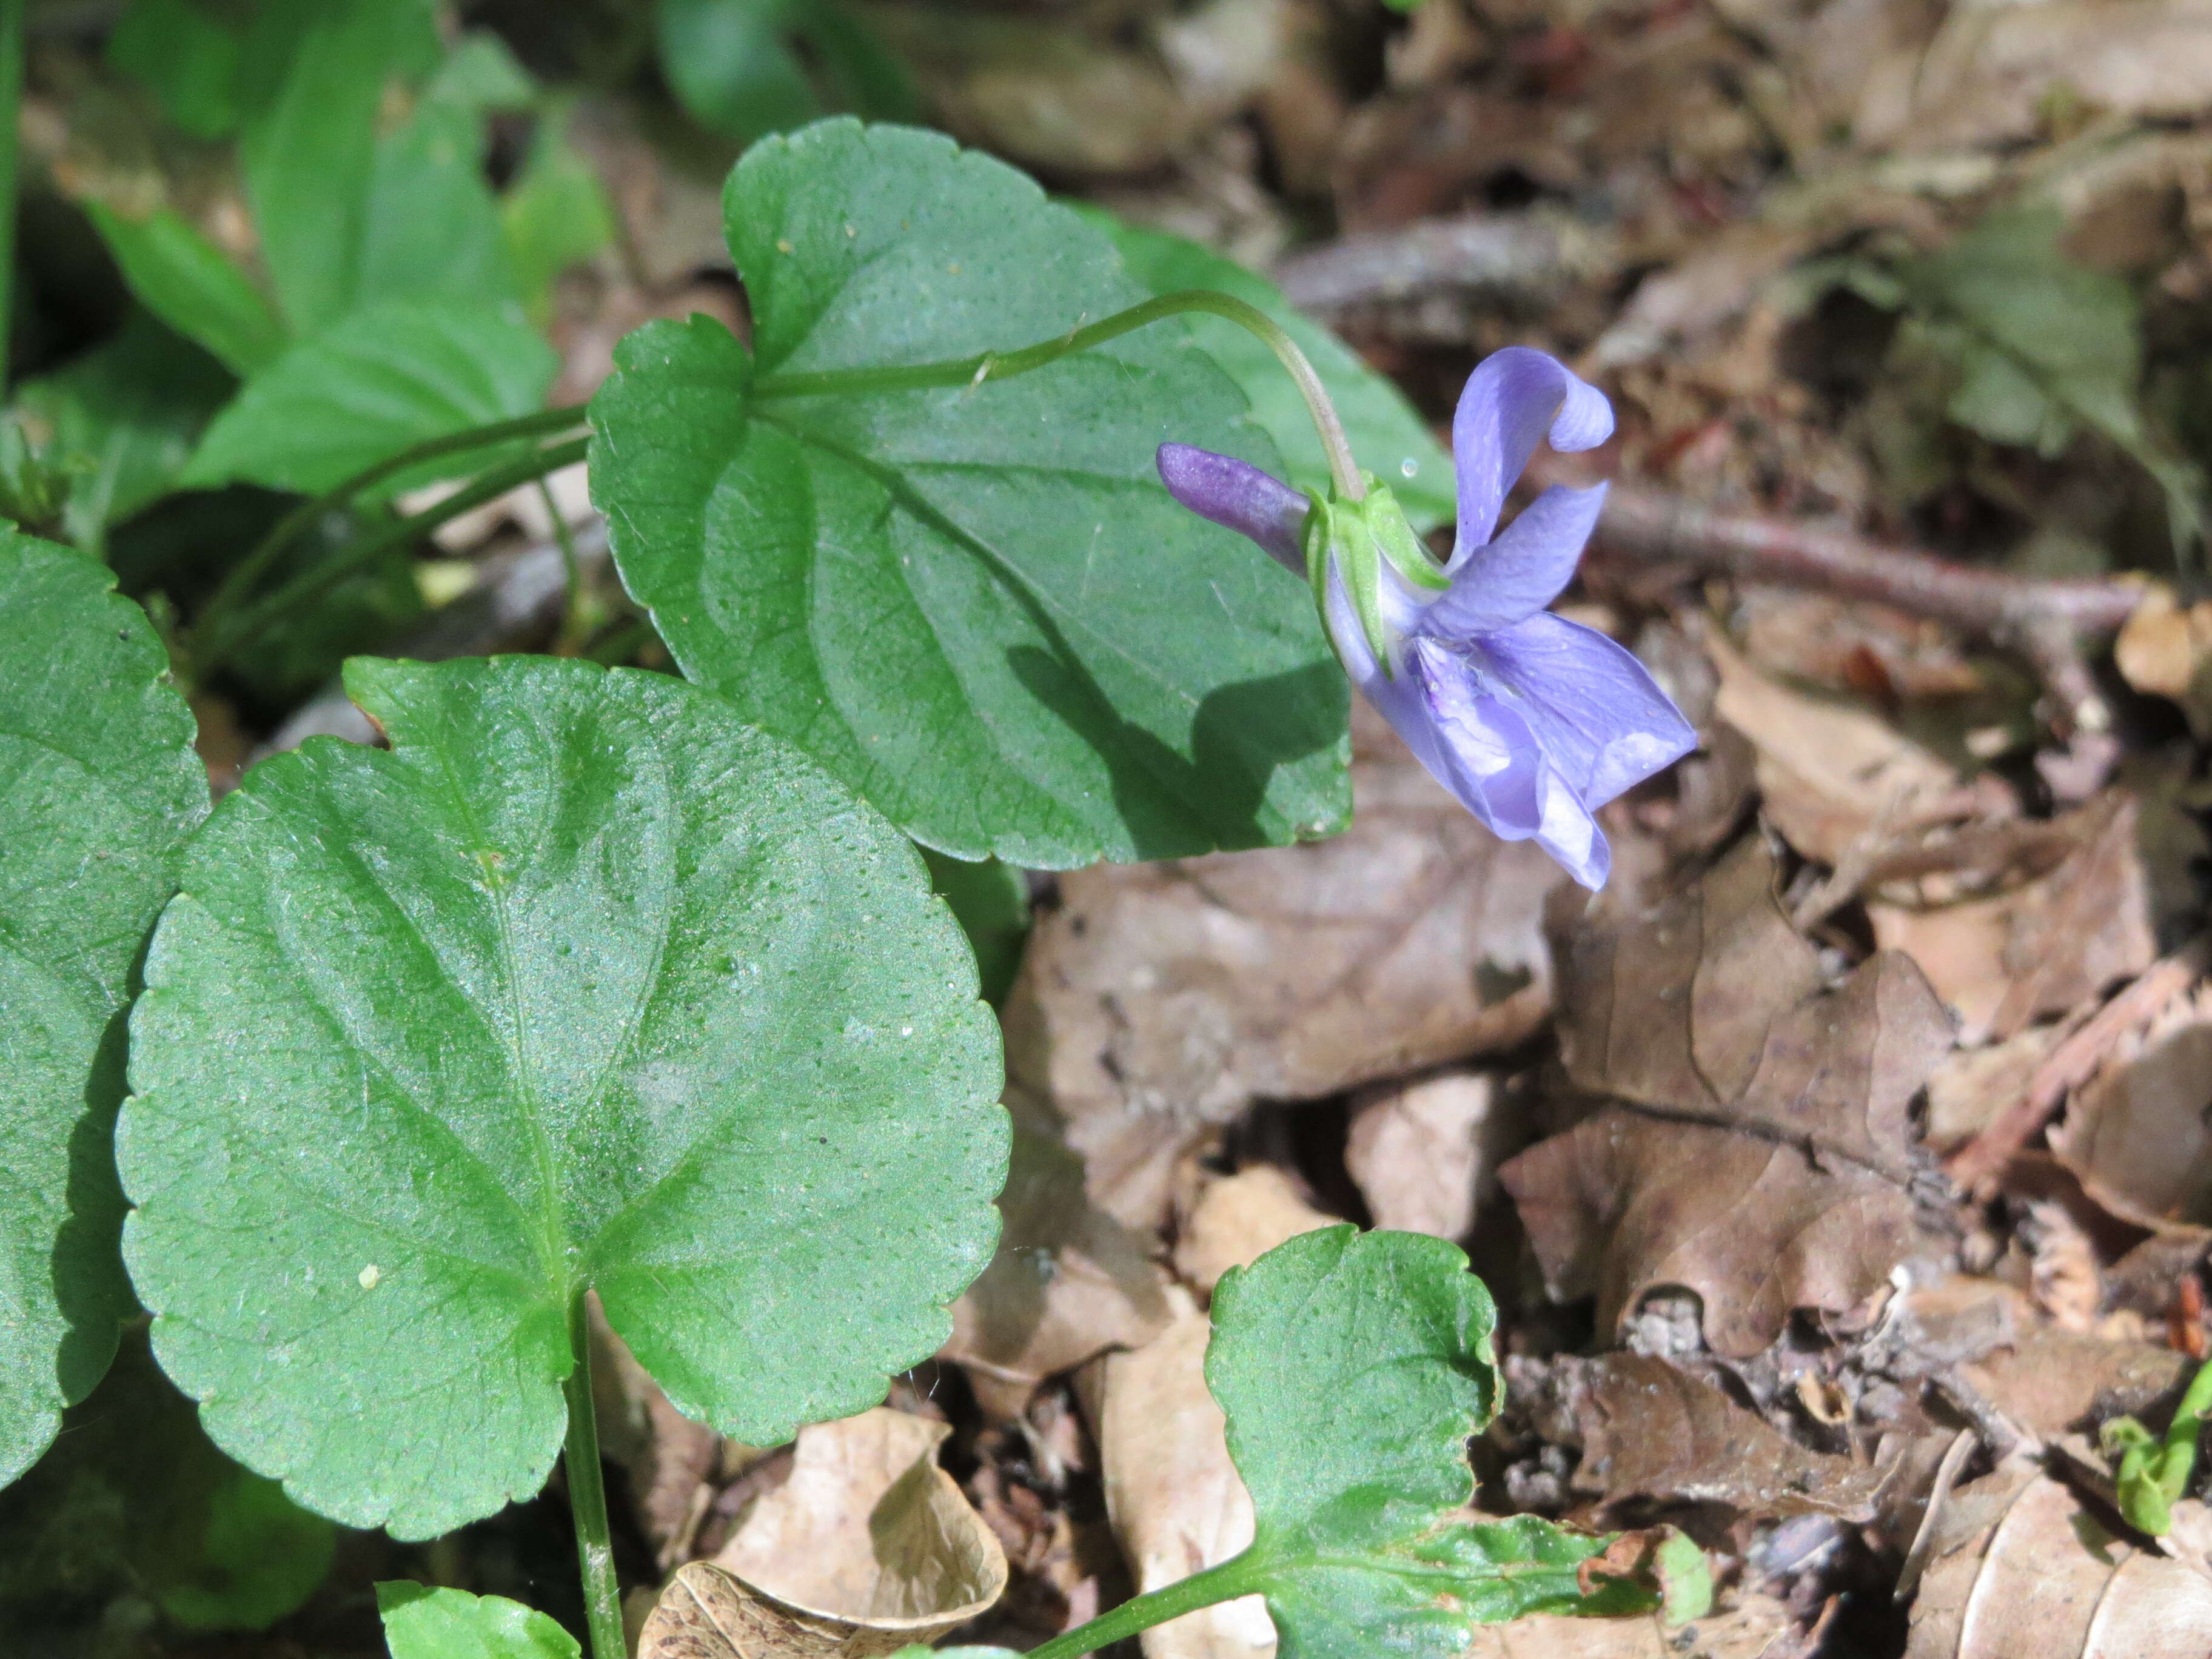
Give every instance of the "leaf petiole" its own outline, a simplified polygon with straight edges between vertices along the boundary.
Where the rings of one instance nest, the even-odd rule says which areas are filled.
[[[568,1320],[574,1364],[562,1386],[568,1414],[564,1460],[593,1659],[626,1659],[627,1650],[596,1430],[589,1347],[590,1339],[583,1291],[572,1303]]]
[[[226,663],[233,653],[270,624],[299,605],[312,601],[350,576],[374,565],[385,553],[514,488],[547,476],[586,458],[589,439],[579,437],[567,442],[538,449],[512,463],[479,476],[469,485],[427,510],[392,526],[294,578],[224,627],[210,629],[208,618],[202,622],[203,638],[195,638],[192,653],[196,669],[201,672]]]
[[[1024,374],[1170,316],[1195,313],[1214,315],[1243,327],[1269,348],[1297,384],[1324,447],[1339,496],[1353,501],[1364,498],[1365,487],[1339,416],[1318,374],[1295,341],[1264,311],[1233,296],[1206,289],[1187,289],[1164,295],[1054,338],[1011,351],[991,351],[955,361],[875,368],[854,368],[764,376],[752,385],[752,395],[761,399],[830,395],[854,395],[947,386],[971,386]]]
[[[222,618],[240,608],[283,551],[313,524],[386,480],[426,462],[520,439],[552,435],[584,423],[584,405],[565,406],[447,434],[416,444],[366,469],[315,497],[304,501],[280,520],[227,575],[201,614],[200,630],[213,635],[222,628]]]
[[[1261,1587],[1253,1552],[1249,1549],[1229,1560],[1128,1601],[1085,1624],[1030,1650],[1026,1659],[1075,1659],[1158,1625],[1211,1606],[1259,1592]]]

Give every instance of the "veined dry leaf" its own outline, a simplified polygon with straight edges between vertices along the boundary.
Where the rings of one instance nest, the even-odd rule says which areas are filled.
[[[679,1570],[639,1635],[638,1659],[874,1659],[914,1642],[929,1643],[988,1608],[1005,1588],[1008,1568],[1001,1545],[935,1459],[949,1426],[879,1407],[853,1418],[801,1429],[788,1482],[756,1500],[735,1534],[711,1562],[694,1563]]]
[[[2212,1581],[2175,1559],[2146,1552],[2112,1534],[2064,1484],[2036,1474],[2016,1486],[2017,1474],[2002,1470],[1960,1489],[1936,1522],[1936,1544],[1913,1606],[1906,1659],[2204,1659],[2212,1653]]]
[[[1850,853],[1911,826],[1957,788],[1958,776],[1948,765],[1870,714],[1844,704],[1819,700],[1792,690],[1753,669],[1716,630],[1708,629],[1704,642],[1721,677],[1714,712],[1750,741],[1757,752],[1757,776],[1767,816],[1794,848],[1808,858],[1835,866]]]
[[[2074,848],[2055,868],[2007,892],[1923,910],[1881,902],[1866,906],[1880,946],[1911,955],[1940,994],[1960,1015],[1964,1042],[2008,1038],[2042,1015],[2071,1010],[2114,981],[2141,973],[2156,957],[2147,882],[2136,847],[2138,815],[2136,802],[2124,791],[2112,790],[2048,827],[2065,831]]]
[[[1760,1659],[1798,1653],[1793,1638],[1797,1623],[1786,1605],[1770,1596],[1749,1594],[1679,1629],[1668,1629],[1662,1617],[1591,1620],[1538,1614],[1503,1624],[1476,1626],[1474,1644],[1461,1659]]]
[[[1008,1073],[1015,1092],[1049,1104],[1065,1121],[1066,1143],[1085,1158],[1093,1199],[1127,1224],[1152,1228],[1164,1220],[1176,1160],[1213,1127],[1235,1119],[1255,1097],[1298,1101],[1522,1042],[1548,1012],[1548,958],[1540,927],[1545,894],[1564,878],[1532,842],[1502,843],[1472,820],[1374,720],[1355,720],[1354,827],[1326,842],[1148,865],[1097,867],[1063,877],[1061,908],[1039,921],[1005,1012]]]
[[[1899,1262],[1924,1246],[1906,1184],[1911,1172],[1908,1103],[1950,1043],[1949,1023],[1919,971],[1903,956],[1879,952],[1832,993],[1819,992],[1818,959],[1780,912],[1769,854],[1753,837],[1693,888],[1638,919],[1589,924],[1560,941],[1561,1051],[1577,1086],[1626,1101],[1520,1154],[1500,1170],[1528,1227],[1552,1295],[1565,1299],[1595,1291],[1600,1331],[1613,1332],[1649,1288],[1681,1284],[1702,1297],[1706,1340],[1720,1352],[1744,1358],[1765,1347],[1797,1307],[1842,1313],[1864,1304]]]
[[[1018,1116],[1008,1182],[998,1202],[1005,1223],[997,1250],[987,1269],[953,1306],[953,1334],[940,1354],[963,1365],[985,1410],[1000,1418],[1015,1416],[1042,1379],[1072,1369],[1109,1347],[1141,1346],[1159,1330],[1168,1316],[1159,1276],[1141,1239],[1089,1200],[1081,1160],[1065,1147],[1020,1123]]]
[[[1449,1072],[1406,1085],[1385,1087],[1354,1104],[1345,1155],[1347,1169],[1365,1198],[1376,1227],[1458,1240],[1469,1231],[1486,1191],[1493,1188],[1505,1124],[1498,1106],[1498,1081],[1486,1073]]]
[[[1085,1396],[1100,1449],[1103,1489],[1112,1524],[1140,1592],[1156,1589],[1237,1554],[1254,1540],[1255,1515],[1252,1501],[1228,1455],[1224,1418],[1206,1386],[1202,1369],[1211,1323],[1179,1288],[1170,1292],[1178,1311],[1161,1336],[1137,1352],[1109,1355],[1085,1371]],[[1141,1633],[1145,1659],[1273,1659],[1275,1631],[1261,1597],[1254,1595],[1209,1607]]]
[[[1881,1476],[1875,1469],[1802,1448],[1712,1384],[1654,1357],[1613,1352],[1588,1360],[1559,1361],[1556,1376],[1584,1455],[1571,1480],[1575,1488],[1596,1493],[1606,1504],[1636,1497],[1723,1504],[1756,1518],[1821,1513],[1850,1522],[1871,1522]]]
[[[2065,1121],[2050,1133],[2053,1152],[2099,1201],[2119,1215],[2144,1224],[2212,1222],[2212,987],[2202,987],[2162,1010],[2146,1031],[2128,1040],[2069,1103]]]
[[[1173,1254],[1175,1268],[1185,1280],[1209,1297],[1221,1276],[1231,1267],[1248,1264],[1291,1237],[1341,1221],[1312,1206],[1285,1171],[1268,1164],[1255,1164],[1229,1176],[1208,1181],[1183,1224]]]

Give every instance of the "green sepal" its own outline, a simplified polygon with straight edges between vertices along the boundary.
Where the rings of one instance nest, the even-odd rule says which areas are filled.
[[[1358,501],[1346,501],[1335,493],[1307,492],[1313,506],[1304,526],[1309,580],[1325,633],[1328,630],[1327,576],[1333,556],[1368,641],[1386,678],[1395,678],[1380,604],[1380,562],[1386,559],[1400,576],[1417,588],[1440,594],[1450,584],[1412,527],[1389,489],[1369,474],[1362,474],[1367,493]]]

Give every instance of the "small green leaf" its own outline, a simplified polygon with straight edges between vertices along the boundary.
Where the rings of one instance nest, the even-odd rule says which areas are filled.
[[[52,1438],[63,1406],[85,1396],[108,1367],[131,1298],[115,1249],[123,1207],[107,1151],[111,1123],[122,1095],[122,1018],[137,958],[155,918],[174,889],[179,845],[207,808],[206,774],[192,751],[193,720],[167,678],[167,656],[142,611],[112,592],[112,574],[85,556],[8,531],[0,533],[0,1483],[18,1475]]]
[[[504,1597],[473,1595],[463,1591],[399,1581],[377,1583],[376,1596],[392,1659],[581,1659],[578,1642],[550,1617]]]
[[[527,326],[495,311],[396,302],[356,314],[292,348],[247,385],[210,426],[180,482],[197,488],[241,481],[307,493],[320,492],[416,443],[539,409],[558,363],[553,349]],[[386,495],[485,465],[485,452],[477,451],[443,463],[433,462],[386,483]]]
[[[477,115],[529,110],[538,95],[538,85],[499,35],[478,28],[461,35],[440,66],[423,95],[429,100],[450,103]]]
[[[1224,1278],[1216,1290],[1206,1378],[1227,1419],[1229,1448],[1257,1513],[1254,1546],[1219,1570],[1237,1592],[1265,1595],[1283,1659],[1357,1659],[1381,1650],[1416,1659],[1451,1659],[1468,1647],[1472,1626],[1538,1613],[1627,1612],[1653,1604],[1634,1584],[1617,1581],[1585,1597],[1577,1582],[1582,1564],[1602,1554],[1607,1540],[1568,1533],[1534,1516],[1481,1522],[1455,1518],[1474,1492],[1465,1443],[1495,1413],[1499,1385],[1492,1351],[1493,1304],[1456,1247],[1424,1236],[1338,1227],[1304,1234]]]
[[[1454,518],[1456,499],[1452,460],[1431,436],[1426,422],[1389,381],[1369,368],[1332,331],[1294,308],[1274,285],[1199,244],[1164,232],[1134,226],[1101,209],[1082,206],[1079,210],[1109,231],[1134,279],[1155,295],[1191,289],[1213,289],[1245,301],[1279,322],[1311,362],[1334,403],[1357,458],[1389,483],[1416,529],[1424,532]],[[1299,489],[1325,490],[1332,484],[1328,463],[1302,397],[1271,350],[1247,331],[1223,319],[1199,315],[1191,325],[1200,343],[1247,394],[1254,419],[1272,438],[1285,460],[1286,480]]]
[[[165,207],[142,217],[128,217],[100,201],[87,199],[82,204],[115,259],[130,289],[144,307],[178,332],[200,344],[242,379],[270,363],[283,351],[288,338],[283,325],[247,276],[191,223]]]
[[[205,140],[222,139],[234,131],[239,121],[238,82],[241,39],[190,0],[134,0],[107,39],[105,58],[112,67],[138,80],[152,92],[172,122],[190,136]]]
[[[589,259],[612,243],[616,230],[614,209],[597,173],[568,140],[568,110],[562,104],[541,113],[524,172],[500,204],[509,258],[527,313],[541,326],[551,314],[553,283],[566,269]]]
[[[191,454],[199,434],[235,384],[220,364],[143,313],[134,313],[120,333],[56,373],[21,383],[17,391],[18,406],[45,434],[44,455],[68,473],[70,489],[62,520],[71,540],[86,551],[100,555],[108,527],[128,518],[166,493]]]
[[[688,676],[735,699],[746,718],[797,743],[927,846],[1044,869],[1286,842],[1330,832],[1347,816],[1345,684],[1297,582],[1241,539],[1177,507],[1157,480],[1156,447],[1170,438],[1277,464],[1238,393],[1179,321],[1164,323],[1018,378],[932,389],[776,397],[762,377],[953,360],[1051,339],[1144,300],[1104,238],[1011,169],[934,135],[835,119],[756,146],[732,173],[724,199],[730,244],[751,301],[757,358],[711,319],[652,324],[627,338],[592,410],[592,481],[623,575]]]
[[[784,40],[797,8],[793,0],[659,0],[656,15],[659,62],[670,86],[686,111],[702,125],[743,142],[803,125],[823,112],[804,68]]]
[[[356,660],[347,687],[392,739],[390,753],[320,739],[256,768],[198,834],[149,958],[117,1160],[135,1204],[125,1248],[164,1369],[196,1399],[214,1440],[320,1513],[418,1539],[536,1492],[562,1443],[572,1321],[585,1289],[682,1411],[753,1444],[779,1444],[802,1423],[857,1413],[949,1333],[945,1307],[989,1258],[1007,1146],[995,1025],[976,994],[969,953],[910,845],[793,750],[742,725],[726,703],[663,675],[513,656],[435,665]]]
[[[206,1509],[196,1537],[165,1537],[159,1575],[151,1584],[164,1611],[179,1626],[193,1631],[263,1630],[301,1606],[326,1576],[335,1553],[336,1532],[329,1522],[297,1508],[276,1482],[228,1463],[206,1497]]]
[[[246,36],[240,70],[241,97],[247,110],[240,137],[240,166],[261,247],[283,314],[295,334],[308,334],[338,319],[356,305],[373,175],[381,147],[376,142],[388,89],[417,80],[434,69],[441,52],[432,7],[426,0],[269,0]]]

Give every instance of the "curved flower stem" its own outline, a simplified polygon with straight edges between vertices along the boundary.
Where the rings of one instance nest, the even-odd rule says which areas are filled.
[[[589,1349],[589,1331],[583,1296],[580,1291],[568,1317],[574,1364],[562,1386],[568,1415],[564,1461],[593,1659],[626,1659],[627,1650],[597,1437]]]
[[[209,633],[220,631],[224,616],[240,608],[281,553],[310,526],[366,490],[419,464],[517,439],[544,436],[567,430],[584,422],[586,406],[576,404],[459,432],[417,444],[356,474],[320,495],[301,502],[276,523],[225,577],[200,615],[199,629]]]
[[[1255,1593],[1260,1587],[1249,1568],[1249,1550],[1227,1561],[1135,1598],[1030,1650],[1027,1659],[1074,1659],[1148,1628],[1202,1608]]]
[[[1273,319],[1249,303],[1218,292],[1194,289],[1162,295],[1059,337],[1006,352],[991,351],[961,360],[907,366],[770,374],[754,383],[752,394],[763,399],[830,395],[854,395],[945,386],[971,386],[1021,375],[1169,317],[1193,313],[1214,315],[1241,325],[1269,347],[1296,382],[1325,449],[1338,495],[1346,500],[1362,500],[1365,489],[1340,419],[1316,372],[1297,344]]]
[[[205,620],[191,647],[192,665],[199,673],[222,665],[273,622],[300,605],[317,599],[349,577],[374,564],[384,554],[490,500],[586,458],[589,439],[581,437],[535,451],[509,465],[482,475],[470,485],[424,512],[394,525],[299,575],[226,624],[210,629]]]

